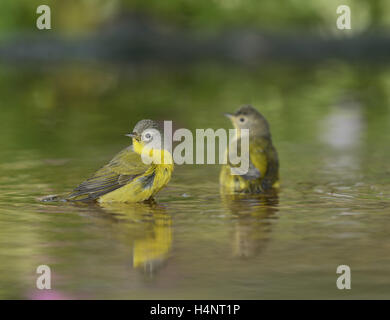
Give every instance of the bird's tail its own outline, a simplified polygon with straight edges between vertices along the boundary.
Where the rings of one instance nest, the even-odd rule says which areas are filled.
[[[66,200],[63,196],[59,195],[49,195],[37,199],[38,201],[45,202],[65,202]]]

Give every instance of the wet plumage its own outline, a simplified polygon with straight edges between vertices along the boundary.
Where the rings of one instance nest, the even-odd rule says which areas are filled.
[[[277,151],[273,145],[268,122],[256,109],[249,105],[245,105],[238,110],[235,114],[226,114],[240,134],[240,129],[249,129],[249,158],[249,168],[247,173],[240,175],[231,175],[232,164],[224,165],[221,170],[220,177],[220,183],[222,190],[226,192],[251,193],[255,193],[264,192],[273,188],[279,188],[279,163]],[[238,135],[238,146],[241,146]]]
[[[133,145],[124,149],[120,152],[106,165],[100,169],[93,175],[78,186],[69,194],[62,199],[69,201],[78,201],[87,202],[91,201],[106,202],[142,202],[150,199],[166,185],[170,180],[173,169],[173,163],[171,155],[169,152],[161,148],[161,142],[163,138],[159,125],[151,120],[143,120],[138,122],[130,136],[132,137]],[[148,148],[148,152],[153,160],[150,164],[145,164],[141,157],[141,153],[147,149],[144,148]],[[157,159],[161,159],[165,160],[158,163]],[[159,138],[160,144],[156,143]]]

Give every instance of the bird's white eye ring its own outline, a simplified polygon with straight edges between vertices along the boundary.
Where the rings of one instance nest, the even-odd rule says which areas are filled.
[[[144,137],[146,140],[150,140],[152,136],[151,135],[149,132],[147,133],[145,133]]]
[[[238,120],[243,123],[244,121],[245,123],[245,118],[243,117],[242,117]]]

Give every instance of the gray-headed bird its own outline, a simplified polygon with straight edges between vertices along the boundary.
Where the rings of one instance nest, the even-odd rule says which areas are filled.
[[[124,149],[115,156],[110,162],[100,169],[88,179],[83,182],[69,194],[63,197],[53,196],[42,199],[44,201],[54,201],[59,200],[89,202],[87,201],[108,202],[140,202],[152,199],[156,193],[166,186],[170,180],[174,165],[171,153],[163,148],[163,135],[160,126],[155,122],[151,120],[141,120],[136,125],[132,133],[127,135],[132,138],[133,145]],[[145,162],[141,155],[146,155],[145,158],[150,160]]]
[[[249,157],[249,167],[246,173],[239,175],[231,175],[231,169],[235,166],[230,163],[223,166],[220,173],[220,183],[222,191],[236,193],[256,193],[263,192],[275,188],[279,188],[279,164],[278,155],[276,150],[272,143],[271,135],[269,125],[266,119],[254,108],[250,105],[244,105],[235,114],[225,114],[231,121],[238,134],[237,139],[240,140],[240,129],[249,129],[249,154],[241,154],[241,158],[245,156]]]

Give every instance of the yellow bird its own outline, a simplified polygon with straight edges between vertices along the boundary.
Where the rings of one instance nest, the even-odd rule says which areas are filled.
[[[249,155],[241,154],[241,158],[245,156],[249,156],[249,167],[247,173],[240,175],[231,175],[231,168],[235,166],[231,163],[223,166],[220,173],[220,184],[223,192],[234,193],[256,193],[263,192],[275,188],[279,188],[279,163],[277,151],[273,145],[268,122],[257,110],[250,105],[244,105],[235,114],[225,114],[231,121],[237,132],[238,147],[240,144],[240,129],[249,129]]]
[[[163,138],[162,131],[157,123],[151,120],[141,120],[136,125],[132,133],[127,135],[132,138],[133,145],[124,149],[119,153],[106,165],[99,170],[91,177],[82,183],[61,200],[70,201],[79,201],[83,202],[96,201],[100,203],[113,202],[140,202],[152,199],[160,190],[168,184],[173,170],[173,160],[170,152],[162,148]],[[42,200],[46,201],[60,200],[52,197]]]

